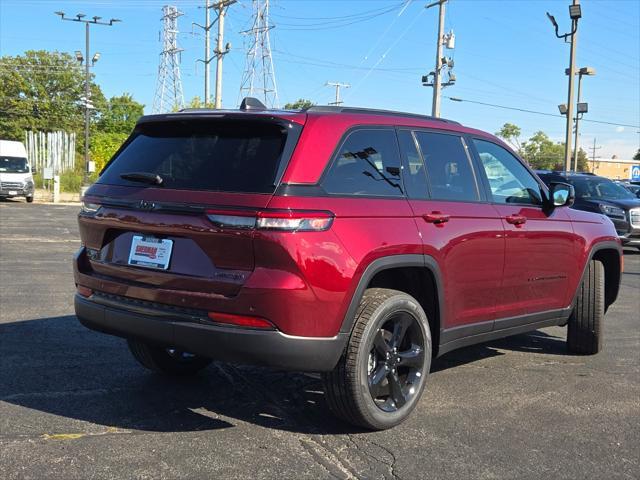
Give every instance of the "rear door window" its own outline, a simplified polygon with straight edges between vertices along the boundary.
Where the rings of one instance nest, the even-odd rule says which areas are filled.
[[[408,197],[415,199],[424,199],[428,198],[428,189],[424,163],[417,148],[412,132],[407,130],[398,130],[398,138],[403,164],[403,180],[406,191]]]
[[[400,174],[400,160],[395,131],[391,129],[358,129],[350,133],[340,148],[330,168],[322,181],[322,186],[328,194],[375,196],[402,196],[403,192]]]
[[[163,188],[250,193],[270,193],[274,191],[282,155],[287,137],[286,129],[280,125],[263,122],[231,121],[199,121],[168,122],[144,124],[137,128],[129,142],[100,176],[98,183],[117,185],[140,185],[142,184],[123,179],[121,175],[134,172],[140,172],[161,175]]]
[[[417,131],[415,134],[423,156],[431,192],[431,198],[435,200],[472,201],[479,201],[479,194],[475,174],[464,144],[462,137],[456,135]]]

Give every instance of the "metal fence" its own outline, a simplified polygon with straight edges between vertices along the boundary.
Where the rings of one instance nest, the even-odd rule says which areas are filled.
[[[48,132],[41,132],[27,131],[25,134],[25,145],[29,161],[32,166],[36,168],[38,172],[43,172],[45,168],[52,168],[54,174],[58,175],[70,170],[74,170],[75,161],[76,134],[62,131]]]

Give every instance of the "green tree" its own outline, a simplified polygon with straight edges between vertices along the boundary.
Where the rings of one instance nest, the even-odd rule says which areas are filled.
[[[90,145],[90,157],[96,164],[96,172],[100,172],[106,164],[128,137],[129,132],[105,132],[99,131],[92,135]]]
[[[634,160],[640,160],[640,147],[634,156],[633,159]]]
[[[558,170],[564,170],[564,142],[553,142],[545,132],[538,131],[528,140],[522,144],[522,148],[521,153],[526,161],[535,169]],[[586,152],[581,149],[578,152],[578,171],[588,171],[588,161]]]
[[[521,133],[521,129],[517,125],[509,123],[505,123],[499,131],[495,133],[495,135],[502,138],[506,141],[519,153],[520,153],[522,146],[520,140]]]
[[[81,99],[84,95],[85,76],[77,61],[69,54],[55,51],[31,50],[21,55],[0,57],[0,138],[22,140],[25,130],[39,130],[46,131],[61,130],[82,133],[84,121],[84,107]],[[93,73],[90,77],[91,100],[96,109],[91,111],[92,121],[96,118],[100,109],[104,106],[105,99],[100,89],[93,81]]]
[[[102,133],[108,133],[129,134],[133,129],[137,121],[143,114],[144,106],[134,100],[130,94],[125,93],[120,96],[114,96],[106,102],[105,106],[100,112],[99,119],[96,125],[96,131]]]
[[[292,103],[286,103],[284,107],[285,110],[296,110],[308,108],[314,106],[315,104],[310,100],[300,98],[296,101]]]
[[[564,146],[560,143],[554,143],[545,132],[539,131],[533,134],[522,146],[522,154],[525,160],[535,169],[553,169],[562,163],[564,156]]]
[[[195,95],[185,106],[185,108],[215,108],[215,104],[211,102],[206,102],[206,103],[200,98],[202,97]],[[172,110],[177,112],[180,108],[176,107]]]

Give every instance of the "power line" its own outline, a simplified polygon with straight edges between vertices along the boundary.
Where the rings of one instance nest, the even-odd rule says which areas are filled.
[[[514,107],[495,104],[472,100],[464,99],[457,97],[444,96],[444,97],[456,102],[463,102],[475,104],[497,108],[522,112],[564,119],[564,115],[555,114]],[[582,119],[582,121],[594,123],[635,128],[640,128],[640,125],[635,125],[611,122],[607,121],[588,119]]]

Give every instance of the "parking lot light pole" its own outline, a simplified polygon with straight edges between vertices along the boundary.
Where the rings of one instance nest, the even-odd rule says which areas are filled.
[[[86,14],[79,13],[74,17],[66,17],[64,12],[58,10],[55,14],[60,16],[61,20],[79,22],[85,24],[85,56],[83,60],[82,55],[79,51],[75,51],[76,59],[81,63],[84,59],[85,68],[85,95],[84,104],[85,108],[84,123],[84,157],[85,167],[83,184],[88,185],[89,167],[89,119],[90,121],[89,111],[93,107],[90,101],[90,67],[93,66],[100,56],[97,52],[90,63],[90,24],[96,25],[113,26],[113,24],[122,20],[113,18],[106,22],[101,22],[101,17],[95,16],[85,20]]]
[[[576,50],[578,21],[581,17],[581,8],[578,0],[573,0],[573,2],[569,7],[569,11],[572,22],[572,27],[570,32],[563,34],[558,33],[558,25],[553,15],[547,12],[547,16],[554,27],[557,38],[562,38],[566,41],[569,37],[571,46],[570,51],[569,80],[568,85],[567,112],[565,138],[565,152],[564,165],[565,171],[569,171],[571,167],[571,150],[572,137],[571,139],[573,116],[573,95],[575,67],[575,54]]]
[[[577,101],[577,107],[575,121],[573,163],[573,168],[577,173],[578,167],[579,135],[578,136],[579,120],[585,112],[586,114],[588,110],[587,103],[580,103],[581,95],[581,82],[582,76],[591,76],[595,75],[595,68],[591,67],[581,67],[576,73],[578,76]],[[566,69],[565,73],[569,76],[569,69]]]

